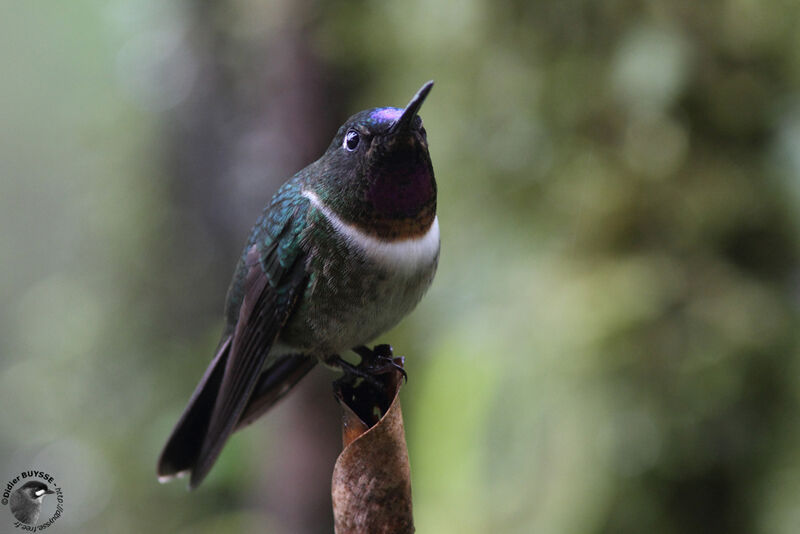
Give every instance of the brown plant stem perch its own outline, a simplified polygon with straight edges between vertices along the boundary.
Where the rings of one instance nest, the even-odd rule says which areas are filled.
[[[414,532],[412,507],[409,460],[405,438],[402,413],[398,394],[404,378],[403,358],[395,358],[378,374],[374,374],[374,369],[367,368],[365,359],[358,367],[371,375],[369,380],[348,376],[334,383],[335,394],[343,410],[343,450],[335,464],[332,480],[332,495],[335,529],[336,534],[373,534],[380,533],[405,534]],[[378,346],[374,351],[385,350],[389,346]]]

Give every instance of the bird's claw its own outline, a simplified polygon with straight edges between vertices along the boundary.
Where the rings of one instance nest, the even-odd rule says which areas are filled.
[[[391,346],[387,344],[376,345],[372,350],[365,346],[358,346],[353,349],[362,359],[361,366],[370,373],[374,375],[381,375],[397,370],[403,375],[404,382],[408,383],[408,375],[404,368],[404,357],[399,357],[395,358],[393,355],[393,350]]]
[[[383,384],[375,377],[375,373],[371,372],[371,368],[366,368],[361,365],[356,366],[348,362],[337,355],[327,360],[327,364],[340,369],[344,372],[344,376],[339,380],[343,382],[355,382],[355,380],[360,378],[375,388],[383,388]]]

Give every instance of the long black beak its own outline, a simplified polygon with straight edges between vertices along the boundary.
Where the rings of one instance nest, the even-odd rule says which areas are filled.
[[[400,117],[390,126],[389,133],[405,130],[409,128],[414,118],[417,114],[421,106],[435,83],[431,80],[424,84],[414,96],[405,108]]]

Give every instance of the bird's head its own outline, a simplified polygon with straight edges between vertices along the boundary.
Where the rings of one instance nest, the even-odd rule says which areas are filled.
[[[55,493],[54,491],[49,489],[47,485],[39,481],[29,481],[21,486],[18,491],[32,500],[38,501],[40,503],[42,502],[45,495]]]
[[[316,181],[312,186],[322,199],[345,219],[382,238],[401,239],[426,230],[435,216],[436,200],[436,185],[429,152],[426,132],[418,113],[420,108],[433,86],[433,82],[427,82],[416,94],[405,108],[384,107],[365,110],[350,117],[340,128],[322,159],[317,162],[319,172]]]

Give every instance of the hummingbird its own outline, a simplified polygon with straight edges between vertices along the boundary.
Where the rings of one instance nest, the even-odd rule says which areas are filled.
[[[39,517],[44,497],[49,494],[54,494],[55,492],[49,489],[47,485],[38,481],[29,481],[24,484],[11,495],[9,502],[10,508],[14,517],[22,523],[29,525],[35,525]]]
[[[340,127],[323,156],[300,171],[281,186],[252,228],[228,289],[224,313],[226,323],[216,352],[173,430],[158,461],[157,471],[161,482],[190,473],[189,489],[196,488],[206,477],[231,434],[264,414],[319,362],[349,372],[358,372],[339,355],[349,349],[366,359],[373,353],[364,345],[394,326],[416,306],[433,281],[439,258],[440,238],[436,209],[437,189],[425,130],[418,112],[434,84],[430,80],[416,93],[405,108],[385,107],[357,112]]]

